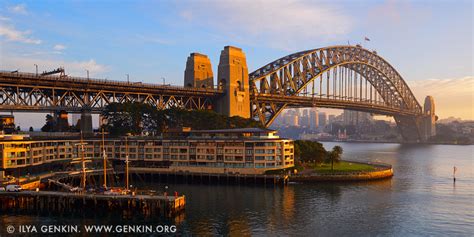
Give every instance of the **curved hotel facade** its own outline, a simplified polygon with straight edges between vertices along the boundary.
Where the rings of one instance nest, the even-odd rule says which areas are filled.
[[[85,157],[94,161],[92,165],[100,168],[104,149],[108,159],[116,165],[123,165],[128,154],[131,169],[141,169],[153,171],[176,172],[255,174],[262,174],[268,170],[287,168],[294,166],[294,146],[292,140],[279,138],[274,130],[254,128],[211,130],[194,130],[183,128],[183,129],[167,131],[159,137],[133,137],[107,138],[103,141],[98,137],[85,140]],[[47,136],[41,136],[3,135],[0,140],[0,180],[4,180],[9,176],[38,175],[58,171],[64,171],[71,170],[70,161],[81,156],[79,144],[81,140],[76,137],[62,138]]]

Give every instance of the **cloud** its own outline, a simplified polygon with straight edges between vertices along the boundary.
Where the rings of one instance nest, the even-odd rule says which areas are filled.
[[[28,14],[28,12],[26,8],[26,5],[24,4],[17,4],[19,5],[12,6],[8,8],[9,11],[15,13],[20,14],[24,14],[24,15]]]
[[[89,70],[91,76],[97,76],[101,75],[105,72],[109,71],[109,66],[99,64],[93,59],[82,61],[69,61],[58,59],[49,59],[42,57],[38,58],[30,57],[18,57],[12,56],[8,57],[8,61],[2,62],[2,69],[11,70],[17,70],[27,72],[34,72],[35,68],[34,65],[37,64],[39,68],[39,71],[47,71],[55,69],[60,67],[64,67],[67,74],[73,76],[85,76],[86,70]]]
[[[10,21],[11,19],[7,17],[5,17],[0,15],[0,21]]]
[[[299,46],[294,43],[300,42],[312,43],[316,40],[328,40],[349,33],[352,25],[352,19],[342,12],[341,10],[324,2],[308,1],[275,0],[271,1],[257,0],[252,1],[248,0],[240,1],[216,1],[190,2],[182,5],[178,14],[183,20],[199,24],[204,28],[209,27],[217,29],[224,34],[226,38],[230,38],[241,43],[252,44],[263,43],[271,47],[281,49],[290,50]]]
[[[418,101],[423,105],[425,96],[430,95],[434,97],[435,102],[436,114],[441,118],[446,118],[451,116],[458,117],[465,119],[474,119],[474,76],[467,76],[460,78],[436,79],[432,79],[411,81],[407,81],[407,83],[417,98]]]
[[[61,44],[58,44],[54,45],[53,49],[57,51],[61,51],[67,48],[65,47],[67,46],[65,46]]]
[[[19,42],[30,44],[41,44],[42,41],[37,39],[31,38],[28,36],[32,33],[29,31],[21,31],[17,30],[12,26],[10,25],[0,24],[0,36],[1,36],[7,39],[8,41]]]

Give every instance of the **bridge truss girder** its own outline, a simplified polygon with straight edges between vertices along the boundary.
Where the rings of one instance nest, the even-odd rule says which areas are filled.
[[[14,78],[0,74],[1,78],[0,87],[0,110],[7,111],[31,111],[46,112],[63,110],[69,112],[79,112],[83,110],[87,110],[96,113],[100,113],[104,107],[111,103],[137,102],[151,105],[159,109],[175,108],[180,108],[193,110],[208,109],[212,109],[213,105],[213,98],[220,93],[208,92],[194,92],[188,89],[183,92],[163,89],[161,90],[142,90],[143,92],[129,88],[110,85],[109,86],[93,85],[75,85],[74,83],[68,84],[63,81],[59,80],[52,84],[48,85],[49,78],[32,78],[28,79],[24,78],[14,81]],[[67,87],[63,85],[72,85]]]

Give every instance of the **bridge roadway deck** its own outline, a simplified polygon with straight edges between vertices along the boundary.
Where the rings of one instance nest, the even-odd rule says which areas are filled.
[[[276,103],[287,104],[287,107],[318,107],[323,108],[346,109],[360,111],[377,114],[394,116],[395,115],[399,115],[414,116],[419,115],[415,112],[410,110],[402,110],[396,107],[391,107],[387,105],[382,102],[375,102],[346,99],[335,99],[330,97],[328,98],[325,96],[289,96],[279,95],[261,94],[257,96],[259,102],[272,102]]]
[[[209,88],[191,88],[175,86],[136,82],[130,82],[102,79],[96,79],[77,77],[69,77],[71,76],[61,77],[52,75],[44,76],[37,75],[33,73],[28,73],[20,72],[14,73],[6,71],[0,71],[0,87],[16,86],[29,87],[51,88],[69,90],[87,91],[102,90],[113,92],[151,93],[153,94],[172,95],[205,96],[216,96],[220,95],[224,92],[221,90]]]

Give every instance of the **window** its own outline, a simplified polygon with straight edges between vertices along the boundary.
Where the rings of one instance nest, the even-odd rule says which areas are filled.
[[[275,160],[275,156],[267,156],[266,159],[268,161],[274,161]]]
[[[255,152],[255,154],[264,154],[265,152],[265,150],[263,149],[256,149]]]
[[[243,85],[242,85],[241,81],[237,81],[237,91],[244,91]]]

